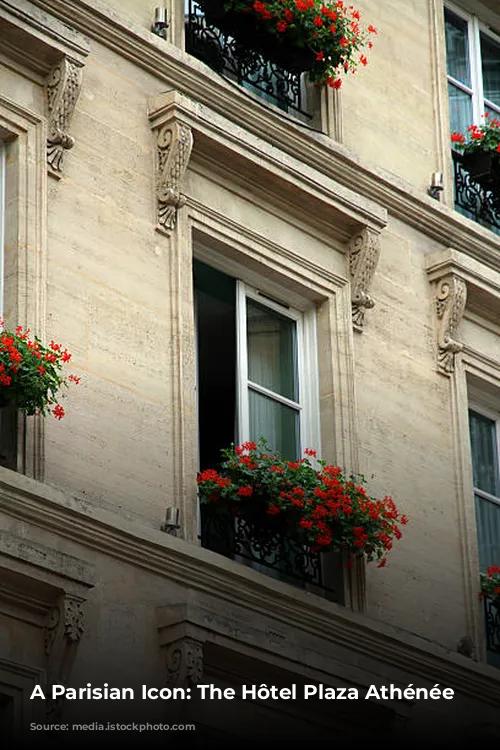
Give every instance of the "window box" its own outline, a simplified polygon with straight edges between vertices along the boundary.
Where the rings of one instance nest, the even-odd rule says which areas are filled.
[[[462,162],[463,166],[468,172],[471,178],[481,186],[484,190],[488,190],[500,194],[500,154],[493,151],[479,150],[462,154]]]
[[[291,73],[296,73],[308,71],[314,67],[316,60],[316,54],[310,49],[294,44],[288,36],[269,32],[258,18],[251,16],[247,13],[234,10],[225,11],[224,0],[198,0],[199,4],[203,9],[207,23],[216,27],[226,34],[234,38],[244,49],[249,50],[261,55],[269,62],[273,62]]]

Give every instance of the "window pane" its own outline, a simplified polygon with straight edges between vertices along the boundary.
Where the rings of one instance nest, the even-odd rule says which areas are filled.
[[[299,412],[292,408],[254,391],[250,387],[249,392],[250,439],[256,441],[264,437],[272,449],[280,452],[289,460],[297,460],[299,456]]]
[[[494,496],[500,496],[500,491],[498,471],[498,460],[496,436],[496,426],[494,421],[470,410],[469,415],[472,458],[474,480],[474,486]]]
[[[500,505],[483,498],[475,495],[476,519],[478,531],[478,540],[480,569],[484,572],[489,565],[499,564],[500,558]]]
[[[473,120],[472,103],[472,97],[451,83],[448,84],[450,119],[451,132],[457,132],[464,133]]]
[[[296,337],[296,322],[289,319],[247,298],[248,376],[250,380],[294,401],[298,401],[297,366]]]
[[[481,34],[481,48],[482,62],[483,84],[484,98],[488,100],[492,103],[500,107],[500,45],[489,38]]]
[[[448,74],[467,86],[471,86],[467,22],[457,16],[446,9],[445,11],[446,52],[447,54],[447,70]]]

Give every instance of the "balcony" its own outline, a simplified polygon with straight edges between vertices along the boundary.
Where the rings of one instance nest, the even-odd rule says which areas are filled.
[[[313,116],[306,110],[304,86],[301,72],[289,72],[274,62],[240,44],[216,26],[209,23],[199,3],[194,0],[186,0],[185,33],[186,51],[232,82],[283,110],[308,122]]]
[[[481,225],[500,235],[500,195],[484,188],[478,183],[473,180],[463,166],[462,161],[462,155],[454,151],[452,152],[454,172],[455,207],[457,211]]]
[[[201,506],[201,531],[200,540],[202,546],[269,576],[310,592],[339,604],[343,604],[343,569],[340,555],[333,553],[314,553],[283,532],[270,518],[267,526],[258,526],[242,518],[235,519],[229,514]]]

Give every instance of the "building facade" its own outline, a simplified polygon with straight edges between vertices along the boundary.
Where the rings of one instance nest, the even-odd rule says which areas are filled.
[[[0,724],[6,738],[61,743],[61,732],[31,731],[30,725],[135,720],[195,724],[199,745],[252,738],[359,736],[492,739],[500,737],[500,610],[478,601],[480,571],[500,562],[500,212],[497,196],[471,179],[450,144],[450,133],[500,113],[500,12],[496,0],[359,1],[358,10],[378,31],[368,64],[338,90],[310,85],[305,75],[283,73],[263,58],[243,59],[194,1],[170,0],[160,9],[154,0],[0,0],[0,236],[3,248],[2,311],[8,326],[21,325],[67,346],[80,383],[65,396],[66,419],[27,417],[2,409],[2,465],[0,476]],[[382,570],[359,559],[351,569],[335,558],[321,582],[300,580],[244,559],[205,531],[197,499],[196,473],[215,464],[221,448],[262,435],[291,459],[310,446],[329,462],[366,477],[371,494],[392,496],[410,521]],[[50,700],[50,685],[87,686],[191,688],[194,700]],[[241,700],[240,686],[306,684],[357,690],[364,700]],[[373,686],[452,689],[453,699],[363,698]],[[201,699],[201,683],[237,690],[235,700]],[[44,685],[47,699],[31,698],[35,685]]]

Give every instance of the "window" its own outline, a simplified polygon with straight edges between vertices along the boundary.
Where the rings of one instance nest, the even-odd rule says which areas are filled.
[[[475,506],[478,541],[479,562],[481,571],[486,571],[487,567],[494,564],[499,564],[500,554],[500,416],[481,410],[469,409],[469,419]],[[495,637],[487,625],[488,662],[500,667],[500,645],[498,645],[498,633]]]
[[[195,260],[194,275],[197,328],[198,365],[199,462],[202,469],[219,463],[220,449],[232,443],[265,438],[273,449],[281,452],[290,460],[297,460],[305,447],[319,448],[319,431],[317,421],[317,391],[315,362],[315,310],[305,313],[290,308],[284,303],[271,299],[258,290],[248,287],[245,283]]]
[[[487,29],[478,19],[450,6],[445,11],[446,51],[450,122],[451,132],[465,133],[470,124],[480,124],[485,114],[496,118],[500,117],[500,38]],[[489,173],[485,175],[486,182],[477,176],[473,178],[468,170],[464,168],[462,155],[453,150],[455,207],[458,212],[500,235],[500,209],[490,186]]]
[[[468,15],[457,9],[445,8],[447,71],[451,131],[464,132],[471,123],[480,124],[483,116],[486,112],[495,117],[500,116],[500,38],[486,29],[476,17]]]
[[[269,445],[290,460],[297,460],[307,446],[319,450],[319,424],[315,308],[303,311],[296,310],[237,279],[196,260],[194,266],[195,312],[197,336],[199,469],[216,468],[220,462],[220,450],[230,444],[265,438]],[[302,548],[291,539],[280,536],[264,542],[241,520],[227,520],[221,510],[202,508],[199,533],[202,545],[268,575],[308,589],[338,602],[342,601],[343,573],[340,556],[332,554],[319,556]]]

